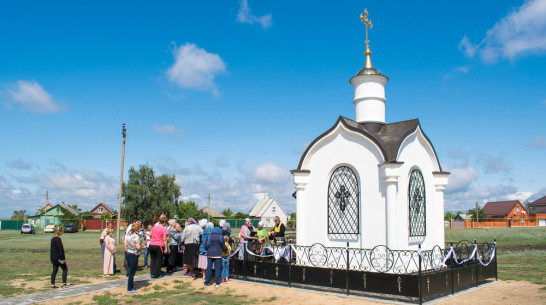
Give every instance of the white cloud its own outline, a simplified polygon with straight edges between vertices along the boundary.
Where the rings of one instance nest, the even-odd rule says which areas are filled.
[[[544,186],[544,187],[540,189],[529,197],[528,199],[531,203],[532,202],[544,196],[546,196],[546,186]]]
[[[185,130],[183,129],[178,129],[173,125],[165,124],[167,125],[158,125],[154,124],[153,127],[154,131],[164,135],[183,135],[185,134]]]
[[[251,10],[248,4],[248,0],[241,0],[239,10],[237,16],[237,21],[241,23],[246,23],[251,24],[258,23],[265,29],[271,27],[272,23],[272,15],[268,14],[261,16],[256,16]]]
[[[216,163],[218,167],[224,168],[228,166],[229,166],[229,157],[222,155],[223,156],[219,156],[216,160]]]
[[[473,57],[477,52],[483,62],[492,64],[498,62],[499,59],[507,59],[512,61],[517,57],[533,54],[542,54],[546,52],[546,0],[529,0],[519,7],[512,11],[488,30],[485,37],[480,44],[476,45],[471,43],[465,35],[459,45],[459,49],[468,57]]]
[[[210,172],[205,171],[204,175],[200,176],[191,176],[177,177],[176,183],[181,186],[182,195],[183,200],[194,200],[200,207],[204,207],[208,202],[208,194],[211,193],[212,205],[215,209],[220,210],[230,208],[234,211],[239,211],[248,212],[257,202],[255,195],[257,193],[266,193],[278,200],[285,210],[290,212],[295,210],[295,200],[291,195],[295,189],[289,172],[284,166],[271,162],[262,163],[246,167],[242,164],[238,164],[240,176],[227,178],[222,176],[222,172],[218,172],[218,167]]]
[[[485,173],[491,174],[494,173],[507,173],[511,171],[512,167],[510,163],[509,163],[501,157],[495,157],[487,155],[483,156],[478,157],[478,162],[484,166]]]
[[[192,43],[187,43],[179,47],[175,46],[173,53],[176,62],[167,71],[167,75],[170,81],[175,83],[183,88],[206,91],[210,91],[215,95],[219,94],[215,81],[215,77],[220,74],[227,72],[226,65],[222,60],[218,54],[210,53],[203,49]]]
[[[33,168],[34,166],[34,165],[28,162],[26,162],[21,159],[17,159],[9,162],[6,162],[6,164],[9,168],[25,170],[29,170]]]
[[[506,196],[506,200],[518,200],[523,203],[526,200],[531,196],[534,194],[532,192],[518,191],[518,192],[511,194],[510,194]]]
[[[535,148],[546,148],[546,137],[541,136],[537,136],[531,140],[526,146],[526,147]]]
[[[53,100],[50,94],[46,91],[35,81],[28,82],[28,81],[19,80],[18,83],[7,90],[13,102],[22,105],[24,110],[27,111],[37,113],[55,113],[61,111],[61,106]]]
[[[477,50],[477,46],[471,43],[468,37],[465,35],[461,40],[458,47],[461,52],[467,57],[472,58],[474,57]]]
[[[2,182],[3,178],[0,175],[0,216],[9,217],[14,209],[25,209],[31,213],[37,212],[38,207],[45,205],[45,197],[46,189],[49,193],[49,202],[53,204],[64,202],[67,204],[76,204],[85,210],[91,208],[98,202],[103,202],[113,205],[117,204],[117,198],[119,186],[119,177],[113,177],[107,176],[99,172],[86,170],[82,171],[73,171],[69,173],[41,172],[35,172],[29,173],[27,177],[14,177],[17,181],[16,185],[12,185]]]
[[[476,181],[478,178],[478,173],[476,169],[469,166],[464,166],[466,167],[461,167],[450,169],[449,170],[451,173],[449,177],[449,182],[446,188],[446,192],[457,192],[468,189],[472,182]]]
[[[481,186],[471,187],[462,191],[456,192],[446,192],[445,197],[445,211],[462,210],[464,211],[474,206],[477,201],[482,205],[486,202],[490,201],[494,201],[515,200],[509,198],[518,198],[526,192],[519,192],[516,187],[508,185],[499,185],[495,186]]]

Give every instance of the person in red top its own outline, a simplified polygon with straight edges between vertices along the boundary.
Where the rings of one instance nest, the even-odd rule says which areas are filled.
[[[165,226],[167,219],[163,214],[159,220],[159,224],[157,224],[152,228],[151,233],[151,237],[149,247],[149,252],[151,257],[150,268],[150,274],[152,278],[157,278],[161,276],[161,270],[163,258],[163,254],[167,252],[168,234],[168,230]]]
[[[246,218],[244,224],[241,228],[239,235],[241,245],[243,242],[244,244],[244,233],[247,227],[248,227],[248,223],[252,221],[251,220],[250,218]]]

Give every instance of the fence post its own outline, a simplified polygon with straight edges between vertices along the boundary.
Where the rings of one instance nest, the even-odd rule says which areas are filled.
[[[455,255],[452,255],[451,262],[451,272],[452,290],[452,294],[454,294],[454,270],[455,258],[454,260]],[[453,249],[453,243],[451,240],[450,245],[451,245],[451,249],[449,250]]]
[[[292,252],[292,248],[289,244],[289,256],[290,254],[289,260],[288,281],[289,288],[291,288],[291,269],[293,256]]]
[[[346,292],[348,296],[349,294],[349,275],[350,265],[349,246],[349,242],[347,242],[346,250],[347,252],[347,262],[346,279]]]
[[[422,265],[422,260],[421,255],[418,254],[419,272],[418,282],[419,298],[419,304],[422,304]],[[418,249],[421,250],[421,244],[418,244]]]
[[[243,280],[246,280],[246,259],[247,255],[246,250],[246,243],[244,242],[242,243],[243,249],[242,248],[243,252]]]
[[[495,261],[495,280],[498,281],[497,264],[497,246],[496,239],[494,239],[495,251],[494,249]]]
[[[477,248],[477,242],[478,241],[474,240],[475,250],[476,248],[476,254],[474,260],[475,258],[475,267],[476,283],[476,287],[478,287],[478,258],[479,252]]]

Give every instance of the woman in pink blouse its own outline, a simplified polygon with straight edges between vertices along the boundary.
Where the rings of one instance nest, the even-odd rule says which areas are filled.
[[[168,229],[164,227],[167,220],[166,216],[161,216],[159,220],[159,224],[157,224],[153,227],[151,232],[152,234],[150,241],[149,248],[149,252],[151,257],[150,268],[150,274],[152,278],[157,278],[161,276],[161,268],[163,260],[163,254],[167,253],[168,233]]]

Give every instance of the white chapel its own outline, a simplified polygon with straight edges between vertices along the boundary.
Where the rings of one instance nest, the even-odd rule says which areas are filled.
[[[301,157],[297,169],[291,170],[296,188],[297,212],[297,245],[310,245],[318,243],[328,247],[345,247],[348,241],[350,247],[370,249],[381,244],[393,250],[416,250],[420,243],[425,251],[437,245],[444,248],[444,190],[448,182],[448,172],[443,171],[431,141],[422,130],[418,119],[389,123],[385,122],[385,86],[389,79],[372,65],[367,29],[372,26],[366,10],[361,19],[366,25],[365,66],[349,80],[354,89],[355,119],[339,117],[333,126],[314,140],[307,148]]]

